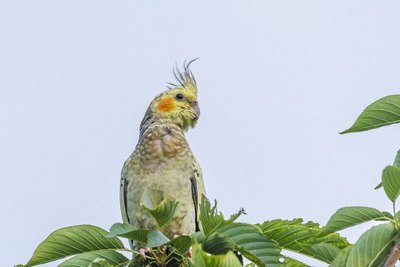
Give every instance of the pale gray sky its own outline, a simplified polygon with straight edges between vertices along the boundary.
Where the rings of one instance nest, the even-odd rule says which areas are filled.
[[[300,217],[324,224],[339,207],[354,205],[372,206],[389,211],[391,207],[383,192],[374,190],[384,166],[391,164],[399,145],[399,125],[364,133],[340,136],[338,132],[350,126],[364,107],[383,96],[398,93],[400,86],[400,1],[200,1],[196,3],[184,1],[20,1],[2,0],[0,4],[0,200],[2,241],[0,245],[2,266],[26,263],[36,246],[51,232],[61,227],[79,224],[93,224],[108,229],[113,223],[121,220],[119,206],[119,177],[121,166],[137,142],[139,124],[150,100],[166,88],[166,82],[173,82],[172,67],[186,59],[201,58],[191,66],[198,81],[199,98],[202,114],[198,126],[187,134],[191,147],[202,166],[209,199],[217,198],[220,210],[227,216],[243,206],[248,214],[239,220],[253,223],[279,218],[288,219]],[[368,226],[362,226],[343,233],[353,241]],[[325,266],[315,261],[315,266]]]

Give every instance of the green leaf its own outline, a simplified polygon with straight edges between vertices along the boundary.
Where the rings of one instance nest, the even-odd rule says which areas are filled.
[[[376,190],[382,187],[383,185],[381,181],[374,189],[375,190]]]
[[[175,201],[169,199],[165,199],[155,206],[154,206],[150,193],[146,190],[143,195],[143,197],[141,201],[141,206],[146,210],[154,217],[157,222],[158,226],[161,227],[167,224],[173,217],[174,216],[179,203]]]
[[[240,209],[238,213],[231,215],[230,219],[225,220],[222,214],[217,211],[217,203],[215,200],[213,208],[208,199],[202,194],[202,200],[200,204],[200,214],[199,219],[201,223],[204,234],[207,236],[211,234],[217,230],[217,229],[222,227],[228,225],[234,221],[242,214],[244,214],[244,210]]]
[[[87,225],[79,225],[59,229],[50,234],[36,249],[32,257],[26,265],[26,267],[33,266],[53,261],[81,253],[92,251],[101,251],[105,249],[124,249],[122,242],[117,238],[106,238],[107,231],[95,226]]]
[[[380,99],[368,106],[360,115],[357,119],[355,123],[348,129],[342,132],[340,134],[355,132],[359,132],[369,130],[388,125],[400,122],[400,95],[391,95]]]
[[[94,260],[90,263],[88,267],[113,267],[113,265],[111,265],[104,259],[98,258]]]
[[[393,216],[386,212],[382,212],[374,208],[357,206],[347,207],[341,208],[334,213],[331,217],[327,224],[323,229],[320,235],[324,235],[332,233],[350,227],[366,222],[373,220],[389,220],[393,218]]]
[[[124,237],[124,235],[130,232],[138,230],[138,229],[133,226],[133,225],[125,223],[114,223],[111,227],[108,235],[106,236],[108,237],[112,237],[119,236]]]
[[[195,241],[193,242],[202,243],[205,238],[205,235],[203,231],[198,231],[200,232],[196,232],[191,235],[192,240],[193,240]]]
[[[382,177],[382,182],[384,189],[385,192],[389,199],[393,202],[395,202],[400,193],[400,167],[392,166],[388,166],[383,170]]]
[[[390,251],[395,237],[397,233],[397,231],[392,223],[386,223],[388,224],[383,224],[373,227],[362,234],[355,244],[352,247],[349,253],[346,266],[348,267],[355,266],[381,266],[384,262]]]
[[[183,255],[187,253],[189,249],[192,244],[192,240],[190,236],[188,236],[182,235],[176,238],[175,238],[168,243],[172,244],[179,254]]]
[[[195,244],[192,249],[193,254],[192,259],[194,266],[199,267],[242,267],[242,265],[239,261],[235,254],[231,251],[223,255],[210,255],[210,256],[201,249],[201,245],[197,244]]]
[[[151,230],[153,231],[149,231],[147,238],[148,238],[147,242],[147,246],[150,247],[158,247],[170,242],[170,239],[169,239],[161,232],[157,230]]]
[[[113,237],[117,236],[127,238],[131,240],[134,240],[144,245],[147,243],[148,237],[150,230],[137,230],[136,228],[129,224],[123,223],[114,223],[110,229],[110,233],[106,236],[109,237]]]
[[[331,263],[333,261],[340,251],[340,249],[333,245],[328,243],[318,243],[307,248],[307,251],[308,249],[310,255],[315,258],[321,260],[325,262]]]
[[[400,150],[398,150],[394,161],[393,166],[400,167]],[[383,185],[383,183],[381,182],[373,189],[375,190],[381,188]]]
[[[75,256],[61,263],[58,267],[70,267],[74,266],[81,267],[89,267],[91,263],[93,267],[94,266],[105,266],[103,265],[94,265],[99,264],[97,259],[103,259],[102,261],[108,264],[115,265],[124,266],[123,264],[129,263],[129,259],[123,255],[115,251],[111,250],[99,250],[91,252],[86,252]]]
[[[117,236],[127,238],[131,240],[134,240],[138,242],[143,246],[152,247],[157,247],[165,244],[171,241],[163,233],[158,230],[136,230],[136,228],[129,224],[123,223],[115,223],[110,230],[109,237],[113,237]]]
[[[330,267],[345,267],[346,265],[347,259],[349,255],[350,251],[352,247],[353,246],[348,246],[340,251],[334,260],[331,264]]]
[[[272,241],[264,235],[259,227],[252,225],[238,222],[234,222],[230,224],[218,229],[217,232],[223,236],[228,237],[232,241],[235,246],[235,249],[239,251],[243,256],[260,266],[268,265],[269,266],[283,266],[282,262],[284,257],[281,254],[281,249]]]
[[[398,150],[396,154],[395,159],[393,165],[393,166],[400,167],[400,150]]]
[[[272,264],[276,266],[281,266],[284,264],[279,260],[284,258],[280,253],[281,250],[275,243],[264,236],[259,227],[253,225],[233,222],[245,211],[242,208],[238,213],[231,216],[229,220],[225,220],[222,214],[217,211],[216,202],[212,208],[209,201],[203,195],[200,207],[200,221],[206,238],[202,241],[205,249],[220,253],[228,249],[232,245],[222,237],[228,238],[233,244],[236,250],[240,252],[243,256],[261,266],[264,266],[265,263]],[[220,235],[215,235],[216,232]],[[217,246],[223,246],[222,248]]]
[[[323,229],[318,224],[311,222],[303,223],[303,219],[285,220],[276,219],[278,220],[267,221],[260,225],[263,233],[271,240],[276,242],[281,248],[309,256],[313,258],[330,262],[325,259],[325,255],[318,255],[316,250],[309,249],[314,245],[322,243],[329,244],[341,249],[349,245],[346,239],[334,233],[321,236]]]
[[[310,267],[310,266],[304,263],[294,259],[286,256],[285,259],[285,267]]]
[[[230,238],[218,233],[212,233],[203,244],[203,250],[211,254],[217,255],[220,254],[225,254],[229,251],[234,249],[236,245],[232,242]]]

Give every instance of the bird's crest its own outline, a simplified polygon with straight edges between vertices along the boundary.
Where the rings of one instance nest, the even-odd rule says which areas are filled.
[[[196,59],[187,62],[185,61],[183,65],[183,71],[179,70],[178,65],[173,69],[173,73],[178,83],[169,83],[168,90],[161,93],[154,98],[145,114],[140,127],[141,131],[140,135],[141,137],[148,127],[156,120],[177,124],[185,131],[190,127],[194,127],[200,114],[200,110],[197,101],[197,88],[194,76],[189,67]]]
[[[192,63],[198,59],[199,58],[194,58],[196,59],[191,60],[188,62],[185,61],[183,65],[183,71],[182,73],[177,65],[173,70],[173,73],[176,79],[178,84],[172,83],[168,83],[168,88],[171,89],[182,88],[188,90],[192,90],[196,92],[197,94],[197,87],[195,78],[193,74],[190,69],[190,67],[191,63]]]

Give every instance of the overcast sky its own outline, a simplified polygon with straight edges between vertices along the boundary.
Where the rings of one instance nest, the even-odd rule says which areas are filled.
[[[187,59],[201,58],[191,66],[198,82],[201,117],[197,127],[187,133],[188,140],[203,169],[208,197],[218,199],[219,208],[226,216],[244,207],[248,213],[239,220],[255,223],[278,218],[289,219],[300,217],[324,224],[337,209],[344,206],[361,205],[390,210],[391,206],[382,190],[374,191],[384,167],[392,162],[399,145],[399,126],[392,126],[365,133],[344,135],[337,134],[351,125],[364,107],[381,97],[398,93],[400,86],[400,1],[210,1],[200,1],[196,4],[185,1],[22,1],[2,0],[0,6],[0,198],[2,240],[0,244],[2,267],[27,262],[37,245],[54,230],[66,226],[81,224],[92,224],[108,229],[115,222],[121,221],[119,205],[120,167],[136,146],[140,122],[149,103],[155,95],[165,90],[167,82],[174,82],[171,68]],[[353,242],[368,226],[364,225],[342,233]],[[313,266],[326,266],[313,260]]]

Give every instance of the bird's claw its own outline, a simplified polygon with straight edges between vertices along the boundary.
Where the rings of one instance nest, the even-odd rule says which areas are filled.
[[[188,257],[191,258],[192,258],[192,247],[190,247],[187,253]]]
[[[139,251],[140,255],[144,258],[146,258],[146,253],[150,253],[150,248],[148,247],[146,248],[141,248]]]

